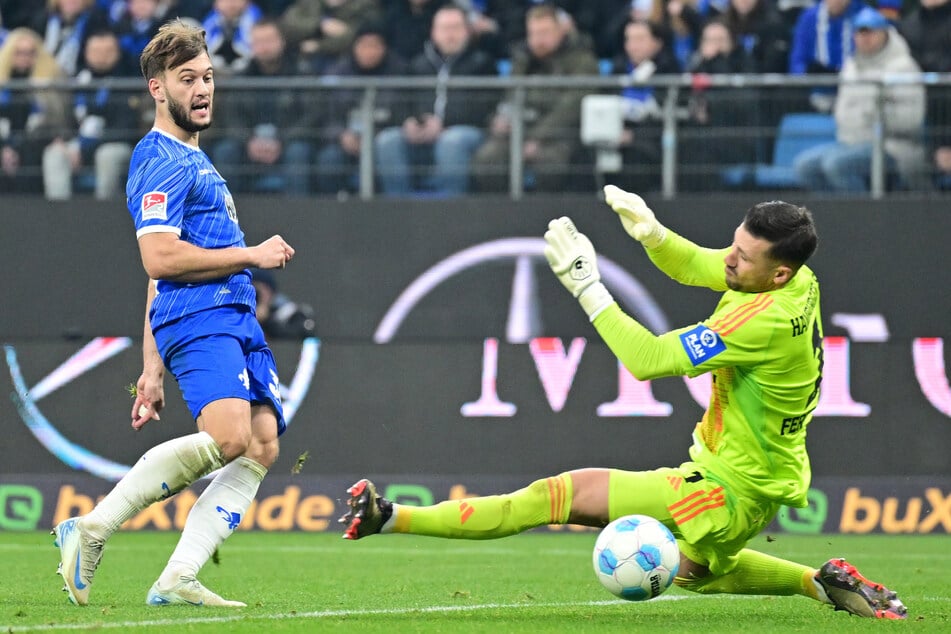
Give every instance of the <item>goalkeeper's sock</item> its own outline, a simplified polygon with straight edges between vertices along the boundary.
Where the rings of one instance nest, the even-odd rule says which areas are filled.
[[[170,440],[148,450],[106,496],[98,503],[94,509],[80,520],[82,527],[95,537],[104,540],[117,530],[126,521],[153,503],[170,497],[205,475],[223,466],[224,461],[220,448],[213,438],[205,431]]]
[[[689,590],[704,594],[727,593],[738,594],[777,595],[801,595],[825,602],[829,602],[824,591],[815,579],[816,569],[744,548],[739,554],[739,561],[736,567],[725,575],[707,577],[700,579],[676,578],[677,585]]]
[[[526,487],[508,494],[446,501],[432,506],[418,507],[394,504],[392,517],[383,527],[382,532],[393,532],[452,538],[473,539],[494,539],[520,533],[530,528],[550,524],[562,524],[567,522],[572,502],[572,482],[568,472],[557,476],[535,481]]]
[[[268,471],[265,467],[252,459],[241,456],[225,466],[203,492],[189,512],[180,540],[158,582],[160,588],[172,588],[180,581],[180,577],[194,577],[215,551],[240,523],[256,494],[260,484]]]

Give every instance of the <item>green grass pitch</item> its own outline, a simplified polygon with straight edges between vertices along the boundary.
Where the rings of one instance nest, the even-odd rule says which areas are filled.
[[[947,536],[760,536],[751,547],[815,566],[833,556],[846,556],[867,576],[897,590],[911,613],[904,622],[873,621],[850,616],[801,597],[699,596],[674,588],[649,603],[629,603],[616,600],[597,583],[590,562],[595,533],[534,533],[494,541],[469,542],[391,535],[347,543],[334,534],[237,533],[222,546],[219,564],[208,563],[199,578],[225,597],[246,601],[250,607],[235,610],[178,606],[155,608],[144,605],[144,597],[178,539],[175,533],[118,533],[107,544],[88,607],[71,606],[54,571],[59,555],[47,533],[5,533],[0,540],[0,632],[246,632],[250,633],[371,632],[493,632],[676,632],[695,633],[928,631],[951,632],[951,539]]]

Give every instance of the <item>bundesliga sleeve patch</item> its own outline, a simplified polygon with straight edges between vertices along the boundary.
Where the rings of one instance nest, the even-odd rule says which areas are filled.
[[[141,210],[142,220],[167,220],[167,195],[165,192],[153,191],[143,195],[141,203]]]
[[[706,326],[698,324],[698,326],[679,335],[681,342],[693,366],[697,366],[721,353],[726,350],[726,345],[717,333]]]

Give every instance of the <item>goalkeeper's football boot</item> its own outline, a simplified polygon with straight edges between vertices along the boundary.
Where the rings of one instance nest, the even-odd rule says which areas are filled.
[[[881,584],[873,582],[861,575],[856,568],[844,559],[830,559],[817,572],[816,577],[837,610],[843,610],[858,616],[885,619],[906,619],[907,611],[895,592],[889,590]]]
[[[356,540],[369,535],[379,533],[383,525],[392,515],[392,503],[378,494],[375,485],[367,479],[362,479],[346,490],[350,497],[348,501],[349,511],[338,521],[347,525],[343,535],[344,539]]]
[[[55,536],[54,545],[60,549],[61,559],[57,571],[65,581],[64,591],[68,592],[69,600],[76,605],[87,605],[93,576],[101,560],[103,547],[103,542],[92,537],[80,527],[78,516],[62,521],[50,532]]]
[[[157,580],[153,585],[146,596],[146,604],[152,606],[183,605],[214,607],[246,607],[246,603],[225,599],[205,587],[195,577],[181,577],[177,584],[166,590],[160,589]]]

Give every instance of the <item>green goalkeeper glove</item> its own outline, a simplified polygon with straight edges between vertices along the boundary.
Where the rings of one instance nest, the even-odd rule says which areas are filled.
[[[602,311],[613,303],[614,299],[602,283],[596,260],[596,253],[592,244],[588,238],[577,230],[570,218],[562,217],[551,221],[544,237],[547,244],[544,250],[545,256],[552,270],[564,286],[577,299],[591,321]]]
[[[654,214],[641,197],[633,193],[627,192],[613,185],[604,186],[605,201],[619,216],[625,230],[631,237],[640,242],[647,248],[653,248],[660,245],[666,237],[667,229],[657,221]]]

